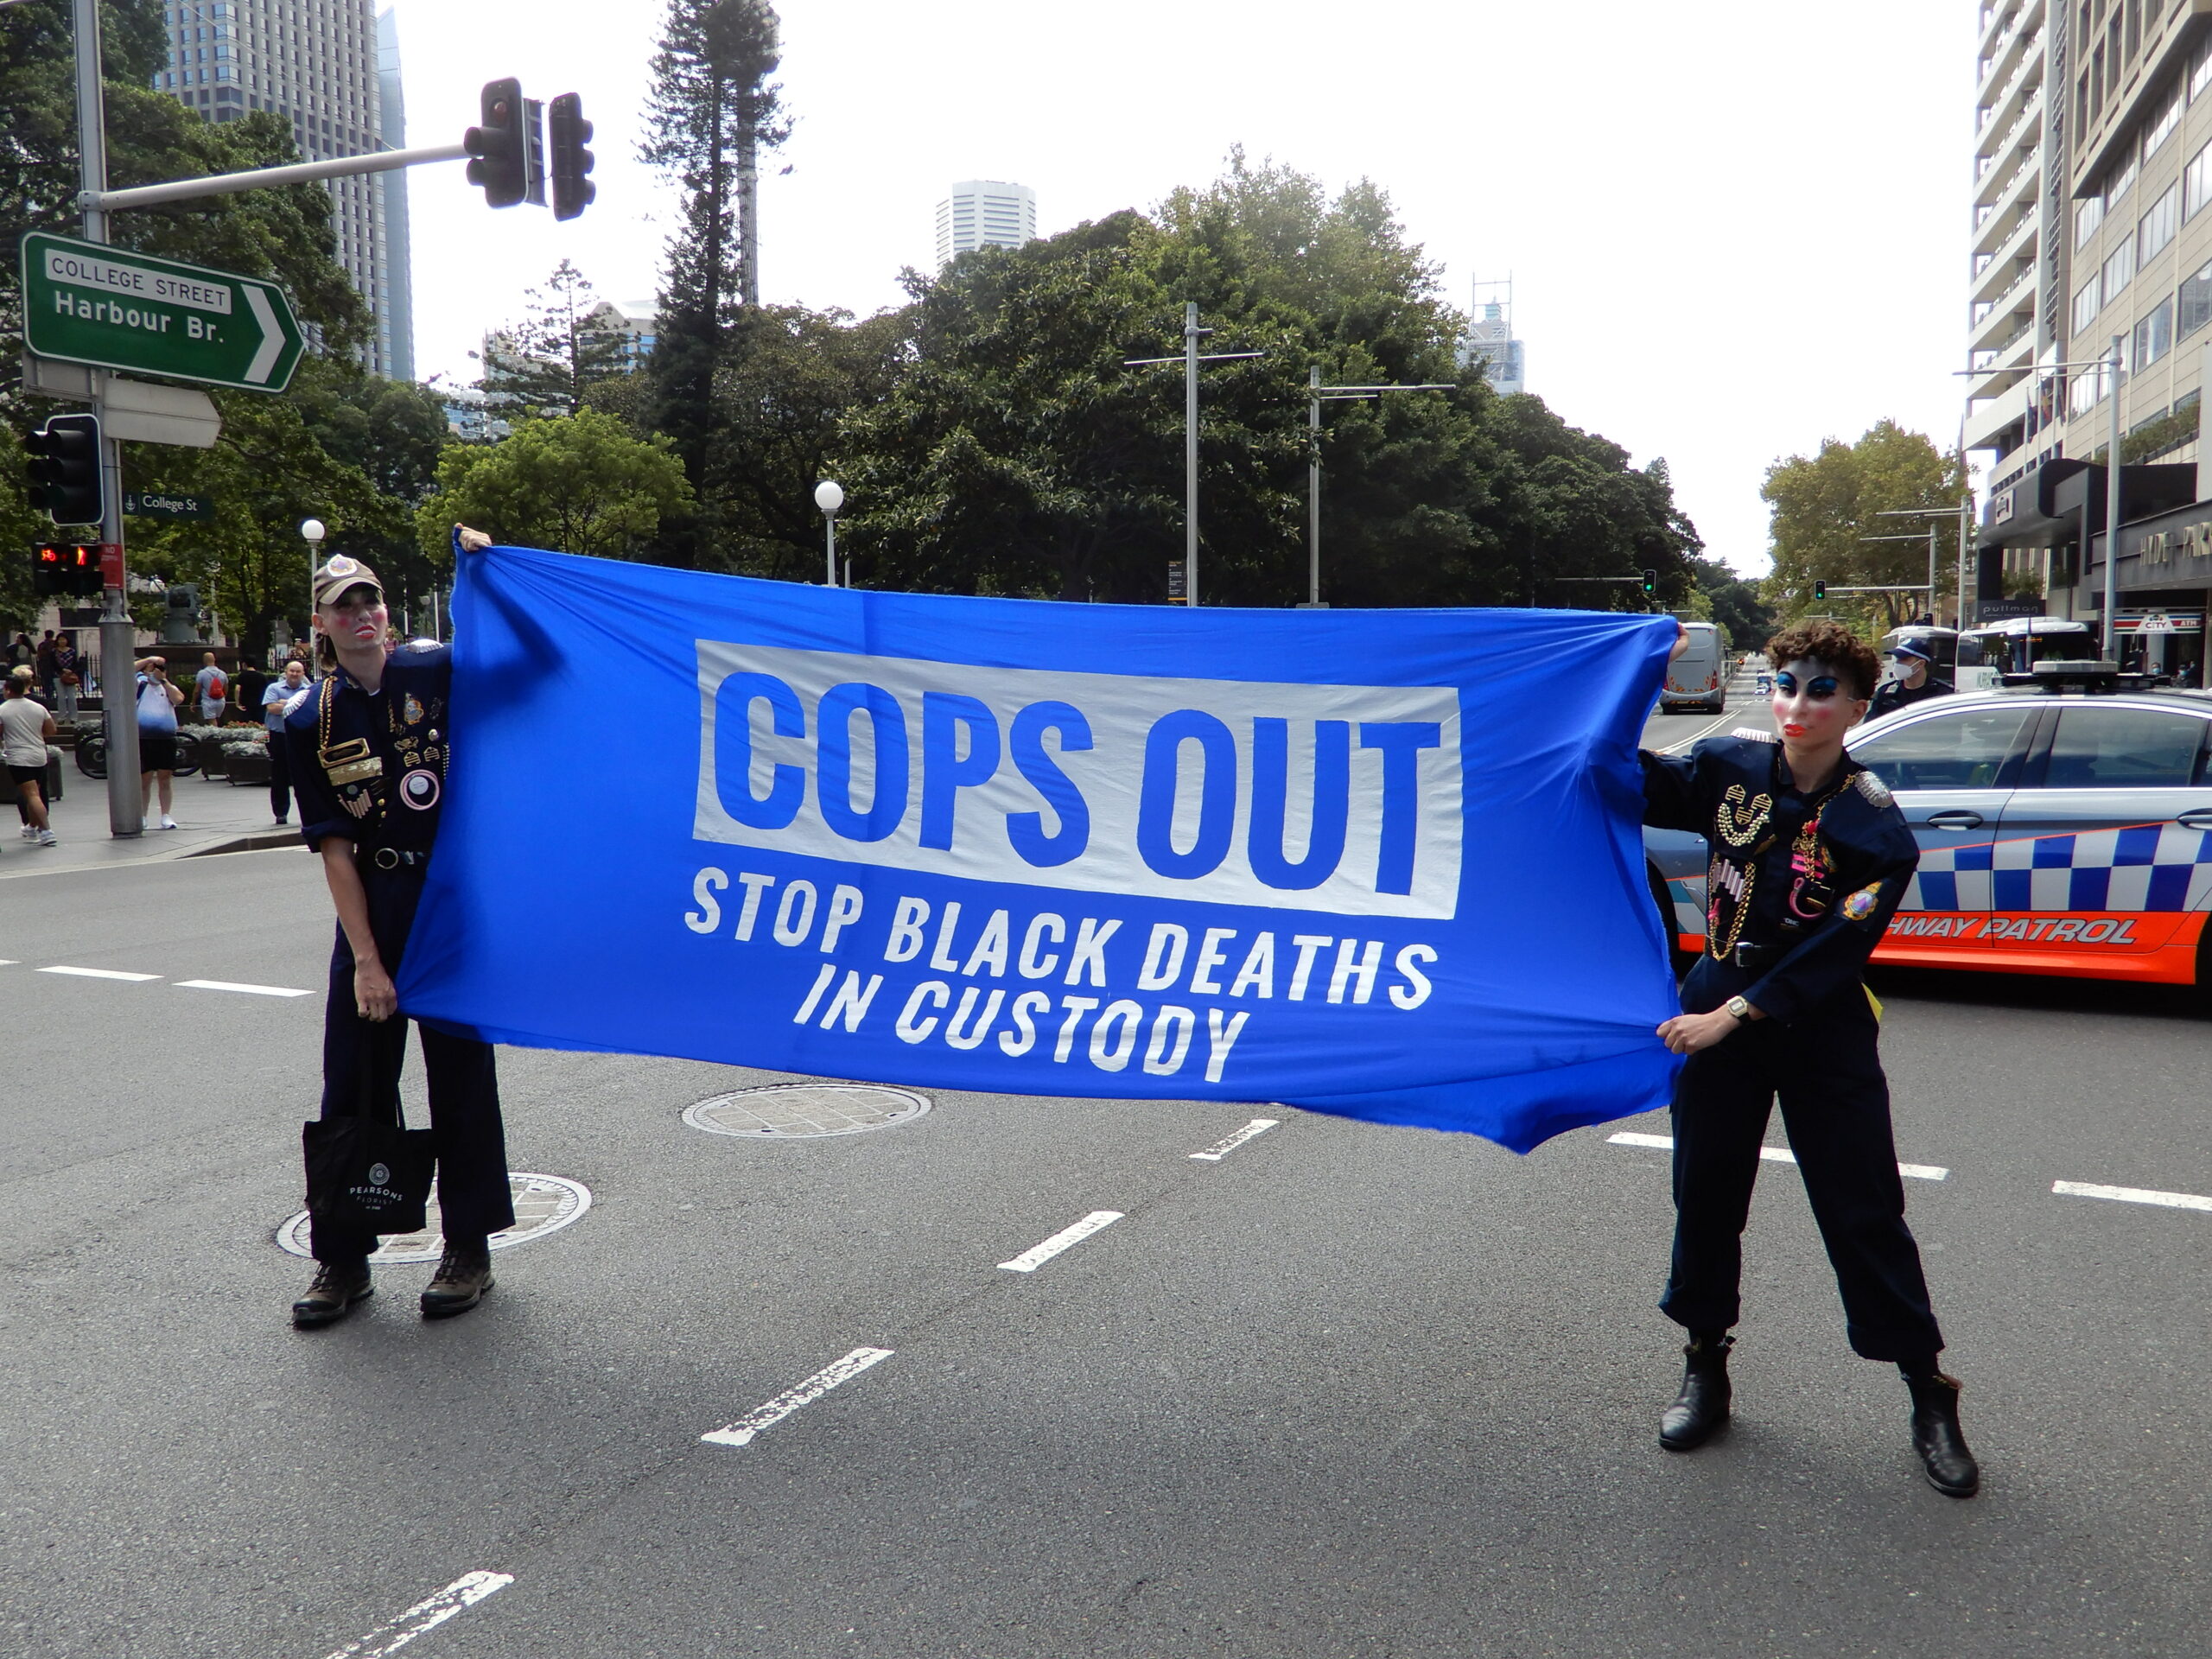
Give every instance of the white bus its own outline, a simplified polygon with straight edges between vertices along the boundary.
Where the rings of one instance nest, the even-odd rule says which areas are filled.
[[[1661,712],[1697,709],[1719,714],[1726,708],[1726,678],[1728,665],[1722,652],[1718,626],[1712,622],[1689,621],[1683,624],[1689,640],[1688,648],[1670,663],[1660,696]]]

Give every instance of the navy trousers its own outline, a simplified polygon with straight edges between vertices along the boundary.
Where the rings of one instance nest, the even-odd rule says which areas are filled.
[[[1930,1357],[1943,1347],[1915,1241],[1904,1218],[1904,1189],[1896,1160],[1888,1090],[1878,1053],[1878,1025],[1857,986],[1831,1006],[1797,1020],[1751,1020],[1719,1045],[1690,1056],[1679,1077],[1673,1104],[1673,1184],[1677,1217],[1670,1277],[1660,1306],[1670,1318],[1692,1331],[1733,1326],[1738,1318],[1741,1246],[1766,1125],[1777,1096],[1790,1143],[1841,1294],[1851,1347],[1863,1357],[1890,1362]],[[1705,1001],[1686,988],[1686,1007]]]
[[[476,1238],[514,1224],[493,1047],[488,1044],[421,1026],[419,1030],[437,1160],[437,1192],[443,1235],[449,1240]],[[353,952],[341,925],[338,930],[330,968],[324,1033],[322,1118],[356,1115],[362,1111],[361,1068],[372,1065],[374,1109],[388,1121],[397,1121],[408,1020],[397,1015],[378,1024],[359,1017],[353,993]],[[378,951],[388,972],[397,977],[423,887],[422,867],[376,870],[365,852],[359,861]],[[377,1249],[376,1236],[314,1229],[315,1259],[325,1262],[357,1260]]]

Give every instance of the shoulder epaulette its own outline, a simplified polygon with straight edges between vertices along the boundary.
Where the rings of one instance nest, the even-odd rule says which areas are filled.
[[[302,707],[315,690],[315,686],[307,686],[294,693],[284,701],[283,712],[287,717]]]
[[[1729,734],[1733,738],[1773,744],[1778,741],[1777,734],[1771,732],[1746,728],[1737,728]]]
[[[1870,771],[1862,771],[1853,774],[1853,785],[1869,803],[1878,808],[1887,807],[1892,804],[1894,798],[1890,789]]]
[[[419,637],[405,642],[400,648],[410,652],[423,652],[441,649],[442,642],[427,637]]]

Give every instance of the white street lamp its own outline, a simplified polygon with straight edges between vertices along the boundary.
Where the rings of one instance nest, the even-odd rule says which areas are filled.
[[[321,519],[310,517],[303,520],[299,526],[299,532],[307,543],[309,561],[309,594],[308,636],[311,640],[313,633],[313,615],[315,609],[313,577],[319,558],[320,545],[326,535],[326,526]]]
[[[813,493],[814,502],[824,516],[828,586],[838,587],[835,530],[836,517],[844,505],[845,493],[838,482],[825,479],[817,484]]]

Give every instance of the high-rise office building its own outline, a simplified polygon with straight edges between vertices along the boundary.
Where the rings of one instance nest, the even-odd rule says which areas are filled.
[[[937,206],[936,251],[940,268],[958,256],[982,246],[1017,247],[1037,237],[1037,213],[1034,191],[1026,185],[995,181],[967,181],[953,185],[950,196]]]
[[[411,254],[406,170],[397,169],[372,175],[380,194],[390,303],[378,311],[378,322],[391,378],[414,379],[411,301]],[[379,93],[378,136],[383,149],[406,149],[405,113],[395,11],[386,9],[376,17]]]
[[[1463,369],[1479,357],[1484,363],[1484,375],[1488,385],[1503,396],[1526,391],[1524,343],[1514,337],[1511,316],[1511,285],[1510,278],[1503,283],[1475,283],[1473,314],[1469,330],[1456,355]]]
[[[1974,167],[1975,170],[1969,279],[1968,368],[1986,372],[1969,380],[1965,445],[1993,455],[1993,478],[2009,481],[2063,454],[2064,389],[2063,372],[2047,367],[2062,362],[2070,321],[2066,304],[2071,254],[2066,99],[2046,92],[2065,82],[2067,0],[1992,0],[1983,7]]]
[[[361,154],[383,147],[386,130],[381,105],[384,62],[372,0],[172,0],[162,9],[170,48],[168,64],[154,82],[212,121],[228,121],[254,110],[272,110],[289,119],[303,155],[310,161]],[[398,374],[403,361],[411,365],[411,343],[394,322],[406,317],[404,264],[394,267],[382,175],[329,180],[339,257],[375,317],[365,360],[378,373]],[[397,81],[397,35],[391,37],[391,68]]]

